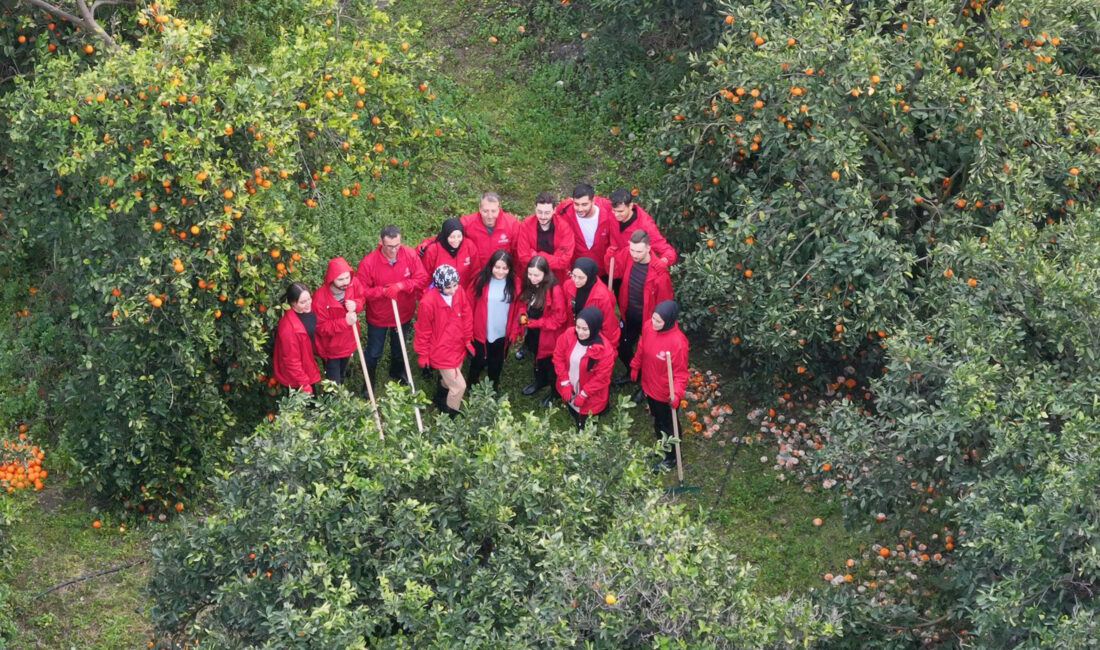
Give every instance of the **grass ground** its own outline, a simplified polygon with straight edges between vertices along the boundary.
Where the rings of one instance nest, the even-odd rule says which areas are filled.
[[[516,41],[489,42],[486,34],[515,30],[514,22],[498,26],[484,9],[503,6],[491,2],[465,3],[428,0],[396,5],[395,10],[423,23],[427,45],[440,54],[438,90],[453,112],[463,115],[465,135],[454,140],[429,166],[417,187],[395,186],[379,190],[379,206],[407,219],[411,241],[431,231],[444,215],[474,211],[480,191],[495,190],[503,196],[505,209],[525,217],[537,192],[548,188],[562,194],[579,180],[594,181],[599,189],[611,179],[631,181],[620,162],[623,144],[595,114],[583,110],[553,82],[558,68],[525,60]],[[0,623],[9,615],[17,625],[11,648],[133,648],[149,636],[142,589],[149,565],[143,564],[84,581],[36,599],[36,595],[65,580],[148,558],[155,524],[120,533],[115,523],[93,531],[91,507],[77,492],[53,486],[39,494],[18,496],[34,500],[12,538],[16,550],[10,570],[0,571],[0,586],[10,586],[7,615],[0,588]],[[746,446],[729,462],[735,446],[717,441],[749,434],[746,414],[763,395],[739,395],[740,373],[720,367],[696,347],[694,362],[723,376],[719,388],[734,408],[733,416],[712,439],[688,434],[683,447],[687,483],[701,489],[678,496],[708,521],[719,536],[758,569],[761,595],[801,592],[857,553],[862,540],[843,529],[838,505],[828,496],[778,481],[770,464],[759,459],[775,452],[765,446]],[[539,408],[537,399],[519,394],[530,378],[530,360],[508,360],[502,387],[519,409]],[[642,407],[635,407],[634,435],[648,445],[652,440],[650,420]],[[667,488],[675,485],[674,473],[663,477]],[[568,426],[568,415],[558,410],[561,426]],[[825,522],[819,528],[810,523],[818,516]]]

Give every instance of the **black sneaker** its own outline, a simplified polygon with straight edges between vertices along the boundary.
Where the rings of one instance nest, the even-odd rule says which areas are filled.
[[[552,389],[541,402],[541,407],[549,407],[555,394]]]
[[[529,384],[522,389],[522,394],[528,396],[532,395],[538,391],[542,386],[538,385],[538,384],[534,382]]]
[[[639,387],[636,392],[632,395],[631,400],[634,404],[641,403],[645,398],[644,391]]]
[[[409,385],[409,381],[406,375],[402,372],[403,373],[391,373],[390,378],[400,384],[407,386]]]

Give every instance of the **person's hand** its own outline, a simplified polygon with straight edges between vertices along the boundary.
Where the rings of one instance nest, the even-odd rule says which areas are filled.
[[[345,307],[347,312],[351,313],[356,311],[357,305],[354,300],[345,300]]]
[[[390,300],[394,300],[399,296],[400,292],[400,283],[396,283],[394,284],[390,284],[385,286],[382,291],[384,297]]]
[[[520,325],[527,325],[529,321],[528,316],[525,314],[520,314],[519,317],[519,321]]]
[[[351,326],[355,324],[357,319],[357,315],[354,311],[350,311],[345,314],[345,320],[347,325]]]
[[[572,402],[575,407],[579,410],[584,410],[587,399],[587,395],[582,392],[574,394]]]

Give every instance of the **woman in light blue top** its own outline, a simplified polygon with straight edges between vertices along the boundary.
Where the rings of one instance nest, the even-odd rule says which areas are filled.
[[[474,351],[469,373],[470,384],[476,383],[482,370],[487,368],[489,377],[495,390],[499,390],[499,381],[508,347],[514,342],[521,329],[518,318],[520,305],[518,300],[519,286],[513,269],[512,258],[506,251],[497,250],[491,256],[474,281],[472,288],[472,300],[474,304]]]

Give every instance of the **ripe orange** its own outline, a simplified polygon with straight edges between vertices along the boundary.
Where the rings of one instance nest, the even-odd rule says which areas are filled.
[[[751,278],[753,275],[753,271],[750,269],[746,269],[744,272],[744,276],[747,278]]]
[[[834,180],[838,180],[840,176],[838,170],[834,170],[830,173],[830,177]]]
[[[69,120],[71,124],[77,124],[79,120],[78,116],[74,115],[70,115]]]
[[[812,524],[817,527],[823,525],[823,520],[820,518],[815,518],[812,520]]]
[[[613,605],[618,601],[614,593],[608,593],[605,597],[605,602],[609,605]]]
[[[943,273],[945,277],[949,278],[953,277],[954,274],[952,269],[951,268],[947,268]]]
[[[95,49],[91,44],[88,44],[83,47],[83,51],[87,54],[89,55],[94,53]]]
[[[727,15],[725,18],[725,23],[728,25],[733,23],[735,18],[731,15]]]
[[[879,549],[879,555],[884,558],[889,557],[891,552],[890,552],[889,548],[888,548],[884,546]]]
[[[92,527],[95,529],[100,529],[102,525],[100,520],[97,519],[92,522]]]
[[[967,280],[967,284],[971,287],[975,287],[978,283],[978,282],[975,278],[971,277],[970,276]]]

